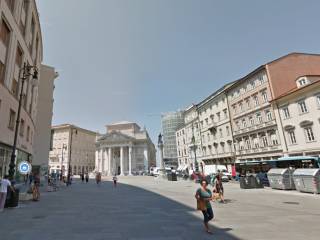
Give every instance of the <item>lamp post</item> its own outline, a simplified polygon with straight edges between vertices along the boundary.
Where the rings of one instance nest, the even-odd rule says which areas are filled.
[[[196,145],[194,133],[194,127],[192,122],[192,138],[191,140],[192,144],[192,148],[194,152],[194,168],[195,172],[199,172],[199,167],[198,165],[196,151],[198,146]]]
[[[20,73],[21,73],[22,70],[22,75],[21,77],[19,73],[19,76],[21,80],[21,88],[19,98],[18,108],[14,137],[14,142],[12,148],[11,158],[9,166],[9,179],[13,179],[14,178],[15,170],[16,150],[17,146],[17,139],[20,122],[20,118],[22,102],[24,85],[25,82],[31,75],[35,81],[36,80],[38,79],[38,70],[36,66],[32,66],[26,63],[25,62],[22,69],[20,69]]]
[[[72,127],[71,126],[70,139],[69,154],[68,169],[67,181],[67,185],[70,185],[71,183],[70,178],[72,169],[71,171],[71,161],[72,157],[71,159],[72,151],[72,145],[73,133],[75,132],[77,135],[77,129],[76,129]]]

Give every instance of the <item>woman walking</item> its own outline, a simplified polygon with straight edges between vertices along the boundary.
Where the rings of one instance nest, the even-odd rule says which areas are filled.
[[[215,180],[214,185],[213,191],[216,195],[217,193],[217,198],[220,198],[220,202],[222,203],[226,202],[224,200],[224,190],[222,182],[222,179],[220,174],[218,174]]]
[[[87,172],[85,176],[86,183],[88,183],[89,179],[89,176]]]
[[[212,233],[209,228],[208,222],[214,218],[212,207],[210,201],[213,200],[212,196],[212,192],[207,188],[208,184],[209,183],[205,180],[202,180],[201,182],[201,186],[196,192],[195,197],[197,200],[197,209],[202,211],[204,217],[204,221],[205,231],[210,234],[212,234]]]

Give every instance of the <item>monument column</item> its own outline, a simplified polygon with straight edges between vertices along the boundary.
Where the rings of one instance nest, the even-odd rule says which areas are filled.
[[[102,151],[104,150],[100,149],[99,152],[99,166],[100,164],[99,168],[99,172],[102,172],[103,170],[103,156]]]
[[[129,175],[132,175],[132,148],[133,147],[129,146],[129,149],[128,156],[129,154],[128,159],[129,157],[128,161],[129,159]]]
[[[148,150],[147,145],[144,149],[144,171],[148,172],[149,164],[148,154]]]
[[[121,146],[120,149],[120,175],[123,176],[124,174],[124,168],[123,170],[124,166],[124,164],[123,160],[124,162],[123,153],[123,146]]]

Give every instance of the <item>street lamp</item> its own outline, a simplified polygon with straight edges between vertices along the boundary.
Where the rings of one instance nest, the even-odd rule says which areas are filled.
[[[36,66],[32,66],[25,62],[22,69],[20,69],[20,73],[22,71],[22,76],[20,76],[21,74],[19,74],[19,77],[21,77],[21,86],[20,94],[19,99],[18,110],[15,128],[14,138],[14,142],[12,148],[11,158],[9,166],[9,179],[13,179],[14,178],[15,170],[16,150],[17,146],[17,141],[18,131],[20,123],[20,117],[21,109],[23,94],[23,90],[25,81],[31,76],[35,80],[39,79],[38,78],[38,70]]]
[[[71,170],[71,163],[72,147],[72,143],[73,133],[77,134],[77,129],[71,127],[70,139],[69,154],[68,169],[67,181],[67,185],[70,185],[71,181],[70,182]]]
[[[192,122],[192,137],[191,141],[193,145],[192,144],[192,148],[194,152],[194,168],[195,172],[199,172],[199,167],[198,165],[196,151],[198,146],[196,144],[194,133],[194,127]]]

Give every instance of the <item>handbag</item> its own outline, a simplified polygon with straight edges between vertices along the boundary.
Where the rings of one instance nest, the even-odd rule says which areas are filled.
[[[206,204],[207,203],[203,200],[199,199],[197,199],[197,210],[205,211],[207,209]]]

